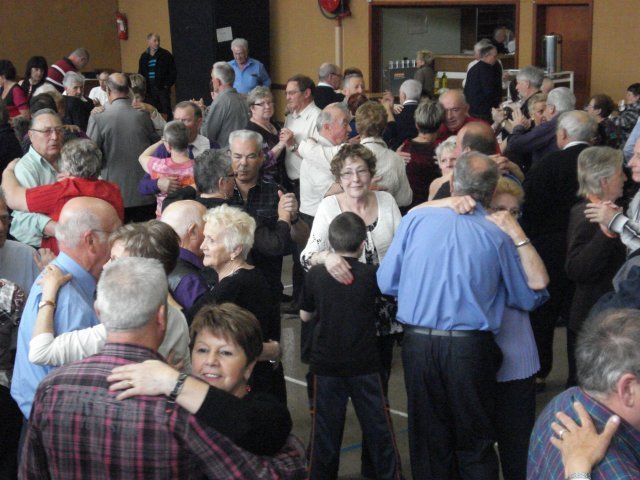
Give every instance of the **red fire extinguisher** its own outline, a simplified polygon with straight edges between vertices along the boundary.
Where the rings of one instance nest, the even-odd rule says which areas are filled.
[[[119,40],[128,40],[128,28],[127,19],[126,15],[120,12],[116,12],[116,20],[118,36]]]

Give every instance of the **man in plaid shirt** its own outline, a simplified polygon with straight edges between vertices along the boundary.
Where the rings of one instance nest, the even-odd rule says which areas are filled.
[[[24,446],[20,474],[21,478],[91,479],[96,478],[124,479],[213,478],[217,479],[264,478],[305,478],[304,453],[288,445],[276,457],[258,457],[242,450],[221,434],[201,424],[191,415],[169,399],[153,396],[140,396],[120,401],[115,398],[117,392],[110,392],[106,378],[115,366],[152,359],[162,359],[156,351],[164,336],[166,325],[167,280],[161,265],[157,260],[138,258],[123,258],[106,267],[98,284],[96,310],[108,333],[106,345],[101,353],[58,369],[44,379],[37,390]],[[174,392],[177,397],[181,383],[179,379]]]
[[[555,397],[547,406],[537,420],[530,441],[527,475],[528,480],[560,480],[565,478],[602,480],[619,479],[640,479],[640,360],[640,311],[629,309],[605,310],[601,315],[590,318],[583,326],[578,339],[576,356],[579,387],[573,387]],[[603,458],[590,469],[590,465],[571,465],[573,459],[564,466],[560,451],[552,445],[551,438],[555,433],[556,443],[569,441],[567,437],[576,434],[576,425],[563,425],[561,419],[555,417],[554,413],[560,411],[569,416],[579,425],[574,402],[580,402],[591,417],[598,432],[602,431],[609,418],[614,414],[618,416],[620,424]],[[582,452],[572,452],[573,456]]]

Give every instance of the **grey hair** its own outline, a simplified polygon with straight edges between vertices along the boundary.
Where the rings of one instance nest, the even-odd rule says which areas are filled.
[[[88,62],[90,58],[90,55],[88,49],[82,47],[78,48],[77,48],[68,55],[71,56],[75,56]]]
[[[57,112],[51,109],[47,108],[39,110],[38,111],[33,114],[32,113],[31,119],[30,126],[32,129],[35,124],[37,118],[43,115],[51,115],[55,116],[62,124],[62,121],[59,116]]]
[[[189,143],[189,132],[186,126],[181,121],[173,120],[166,124],[163,130],[163,140],[167,142],[172,148],[179,152],[183,152],[187,151]]]
[[[479,50],[479,54],[480,58],[483,58],[489,55],[493,50],[497,50],[495,46],[494,45],[490,43],[489,45],[484,46]]]
[[[221,81],[225,85],[232,85],[235,80],[235,73],[232,67],[226,62],[221,61],[213,64],[213,77]]]
[[[247,105],[250,107],[254,105],[260,99],[268,97],[273,98],[273,95],[269,87],[263,86],[257,86],[249,92],[247,96]]]
[[[89,139],[74,139],[65,143],[61,151],[61,171],[66,172],[72,176],[90,179],[98,179],[102,166],[103,155],[100,149],[94,142]]]
[[[137,88],[141,90],[142,91],[146,90],[146,80],[144,76],[140,74],[136,73],[128,75],[129,84],[131,89]]]
[[[44,84],[37,88],[34,93],[33,92],[32,98],[38,95],[43,94],[45,93],[50,94],[54,92],[59,93],[53,85],[48,83],[44,83]]]
[[[544,71],[536,66],[530,65],[520,69],[515,78],[520,81],[528,81],[533,88],[540,89],[544,76]]]
[[[420,133],[436,133],[442,122],[444,111],[443,106],[436,101],[426,100],[419,104],[414,114],[415,123]]]
[[[577,340],[576,352],[577,374],[580,386],[588,393],[601,399],[616,390],[617,383],[622,375],[630,373],[640,379],[640,321],[640,311],[636,309],[610,309],[588,319],[583,325]]]
[[[320,67],[318,73],[319,80],[326,80],[331,74],[335,74],[339,69],[337,65],[329,63],[323,63]]]
[[[231,169],[231,159],[228,151],[217,149],[210,149],[205,151],[196,157],[194,163],[194,175],[196,187],[199,192],[208,194],[219,192],[219,179],[227,176]]]
[[[456,162],[453,173],[453,193],[460,196],[465,195],[469,195],[484,206],[488,206],[496,188],[499,176],[499,171],[496,162],[486,155],[475,151],[470,151],[459,156]]]
[[[100,321],[105,327],[108,332],[135,330],[141,328],[153,319],[160,306],[166,304],[168,292],[168,285],[166,273],[160,261],[156,259],[136,257],[125,257],[117,260],[105,266],[97,285],[96,308],[99,312]]]
[[[456,146],[456,136],[450,136],[437,147],[435,151],[435,154],[438,160],[441,158],[444,153],[455,150]]]
[[[260,133],[244,129],[236,130],[230,133],[229,138],[229,146],[234,140],[238,139],[244,141],[248,140],[252,140],[255,142],[257,150],[261,149],[263,142],[263,138]]]
[[[333,116],[331,110],[337,109],[341,111],[345,115],[347,119],[351,119],[351,115],[347,105],[341,102],[335,102],[326,106],[321,112],[318,116],[316,122],[316,126],[319,132],[326,125],[331,124],[333,120]]]
[[[557,87],[550,91],[547,97],[547,105],[553,105],[558,113],[574,110],[575,106],[576,99],[574,94],[569,88],[565,87]]]
[[[70,71],[65,74],[62,82],[65,88],[70,87],[77,84],[84,84],[85,78],[80,72]]]
[[[346,88],[351,78],[359,78],[364,80],[364,76],[362,74],[358,73],[350,73],[343,78],[342,85],[343,88]]]
[[[102,224],[99,218],[89,210],[86,209],[75,212],[66,219],[66,221],[57,223],[55,229],[55,236],[58,242],[72,249],[78,247],[83,235],[89,231],[94,231],[101,235],[106,239],[106,234],[101,231]]]
[[[481,39],[481,40],[475,43],[474,46],[474,53],[479,54],[482,49],[488,46],[492,45],[491,41],[487,39]]]
[[[235,38],[231,43],[230,49],[237,48],[243,48],[248,54],[249,49],[249,45],[247,40],[243,38]]]
[[[407,100],[419,100],[421,95],[422,89],[422,85],[418,80],[410,79],[403,82],[400,87],[400,92],[405,94]]]
[[[208,226],[220,229],[222,235],[225,248],[230,253],[238,247],[242,247],[241,257],[245,260],[253,245],[256,226],[256,222],[250,215],[239,208],[230,206],[225,204],[208,210],[204,217],[204,219]]]
[[[588,142],[592,140],[597,130],[597,124],[593,118],[585,111],[573,110],[561,114],[558,120],[557,130],[565,130],[569,138],[573,141],[584,141]]]
[[[586,198],[591,194],[599,196],[603,194],[602,189],[601,181],[612,177],[621,170],[623,163],[623,151],[604,146],[586,148],[581,152],[578,158],[577,171],[579,186],[578,195]]]

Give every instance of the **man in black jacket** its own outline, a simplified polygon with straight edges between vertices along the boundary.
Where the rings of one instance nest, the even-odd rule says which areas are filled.
[[[339,66],[328,63],[323,63],[320,67],[318,73],[319,80],[314,92],[314,102],[318,108],[323,109],[328,105],[334,103],[344,101],[344,95],[335,91],[340,87],[342,79],[342,72]]]
[[[144,76],[147,81],[147,90],[145,98],[147,102],[153,105],[163,116],[167,120],[171,120],[171,113],[170,90],[176,80],[176,69],[173,56],[170,52],[160,47],[160,36],[156,33],[151,33],[147,35],[148,48],[141,55],[139,62],[139,69],[138,73]]]
[[[502,69],[497,60],[497,50],[492,44],[481,49],[479,53],[480,57],[480,61],[469,70],[464,89],[465,96],[470,108],[470,115],[491,122],[491,108],[499,105],[502,98]]]

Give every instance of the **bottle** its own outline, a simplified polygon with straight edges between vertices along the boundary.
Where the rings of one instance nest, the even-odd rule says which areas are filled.
[[[440,78],[436,73],[435,77],[434,86],[434,92],[437,93],[440,89]]]
[[[446,73],[447,72],[443,72],[441,83],[442,88],[444,89],[448,88],[448,79]]]

